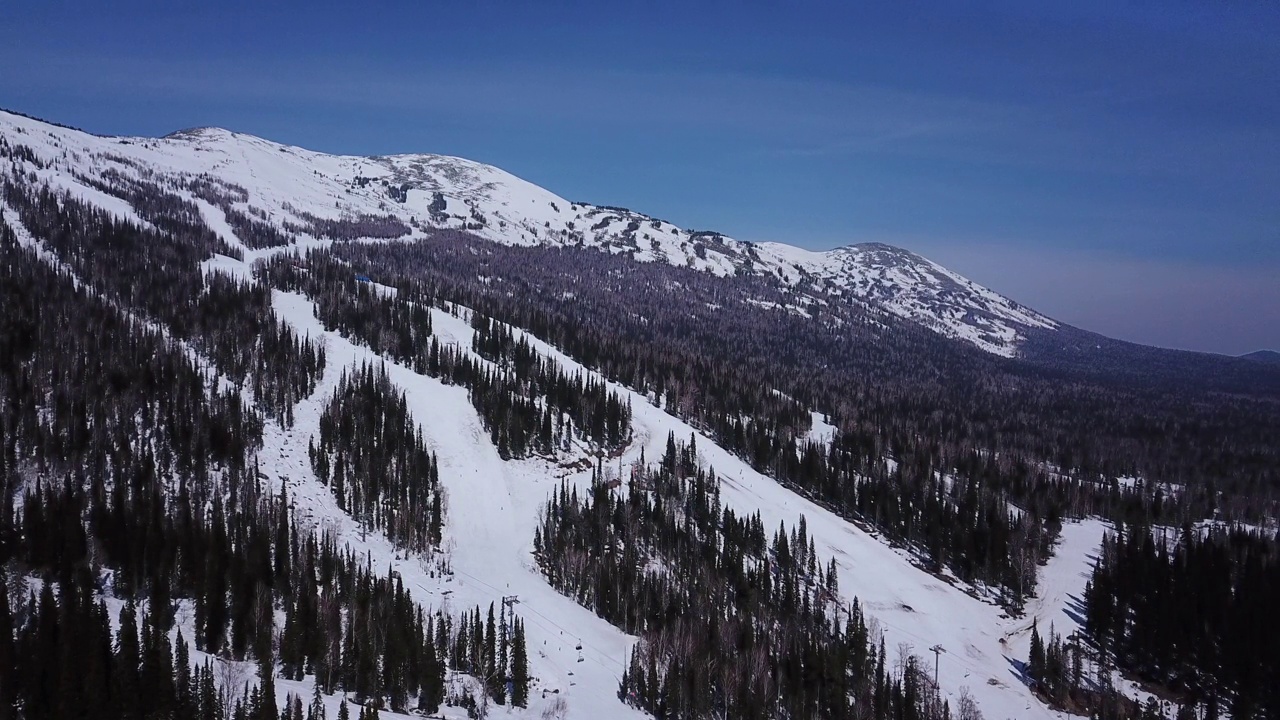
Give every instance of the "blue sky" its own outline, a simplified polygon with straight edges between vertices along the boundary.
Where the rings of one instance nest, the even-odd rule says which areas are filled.
[[[0,105],[103,133],[158,134],[196,125],[218,125],[320,150],[349,153],[440,152],[493,163],[572,199],[634,208],[691,227],[821,249],[865,240],[890,242],[915,250],[1059,319],[1110,335],[1152,344],[1235,354],[1280,343],[1280,3],[890,3],[880,7],[795,3],[457,3],[306,3],[293,8],[216,3],[176,10],[173,3],[48,1],[0,5]]]

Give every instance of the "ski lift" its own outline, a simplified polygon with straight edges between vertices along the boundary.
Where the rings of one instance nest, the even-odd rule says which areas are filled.
[[[582,653],[582,645],[580,640],[575,648],[578,652],[578,657],[577,662],[584,662],[584,657]]]

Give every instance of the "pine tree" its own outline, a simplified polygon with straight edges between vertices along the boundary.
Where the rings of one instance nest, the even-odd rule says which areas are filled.
[[[278,716],[274,683],[275,673],[273,660],[268,656],[259,659],[259,671],[260,697],[255,720],[276,720]]]
[[[1038,631],[1036,619],[1033,621],[1028,668],[1028,675],[1033,682],[1038,684],[1043,680],[1045,665],[1045,652],[1043,643]]]
[[[428,632],[423,645],[421,666],[422,676],[419,685],[419,710],[428,713],[433,713],[437,711],[444,697],[444,686],[445,668],[438,656],[436,649],[436,642]]]
[[[494,702],[500,705],[505,703],[505,667],[500,667],[497,662],[497,635],[494,603],[491,602],[484,628],[483,664],[487,688],[487,692]]]
[[[320,684],[317,680],[313,685],[313,692],[311,701],[307,715],[307,720],[326,720],[326,712],[320,688]]]
[[[141,685],[146,691],[143,695],[142,710],[145,717],[157,716],[164,717],[171,715],[175,704],[176,690],[174,686],[173,660],[167,633],[158,626],[154,615],[147,613],[143,619],[143,637],[141,669],[140,673]]]
[[[177,634],[174,650],[173,671],[175,694],[175,716],[179,718],[194,718],[197,699],[197,688],[191,670],[188,645],[180,628]]]
[[[114,661],[115,676],[113,684],[113,693],[119,718],[141,718],[141,707],[142,687],[140,674],[141,654],[137,630],[136,609],[131,598],[121,610],[119,618],[119,629],[117,633]]]
[[[511,665],[512,687],[512,704],[519,707],[527,707],[528,702],[529,682],[526,642],[524,626],[522,620],[516,618],[515,625]]]
[[[14,625],[9,603],[7,578],[3,565],[0,563],[0,720],[12,720],[16,717],[18,693],[17,688],[18,679],[14,643]],[[0,519],[0,522],[7,522],[7,519]]]
[[[207,660],[200,674],[199,690],[200,720],[219,720],[224,717],[224,707],[216,687],[213,668],[211,662]]]

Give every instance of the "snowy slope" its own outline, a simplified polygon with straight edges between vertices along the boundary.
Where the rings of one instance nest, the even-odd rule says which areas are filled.
[[[295,502],[318,523],[343,530],[345,541],[372,552],[375,563],[394,566],[419,599],[430,604],[452,602],[458,607],[498,600],[502,595],[517,594],[521,600],[518,610],[528,621],[532,672],[541,680],[532,693],[539,702],[542,688],[560,689],[571,717],[625,717],[629,711],[613,697],[632,639],[548,587],[529,562],[533,530],[541,504],[563,477],[584,490],[590,485],[590,471],[571,471],[542,460],[501,462],[462,388],[448,386],[389,362],[390,377],[408,393],[410,408],[440,461],[441,477],[448,491],[447,541],[454,578],[448,582],[428,576],[433,565],[419,558],[398,558],[388,542],[375,536],[362,537],[354,523],[337,509],[328,491],[310,474],[304,438],[316,428],[322,400],[331,390],[341,368],[373,354],[323,329],[305,297],[277,292],[274,303],[281,314],[301,330],[324,339],[332,365],[314,399],[302,405],[292,432],[268,439],[267,459],[277,452]],[[820,555],[835,557],[846,600],[857,596],[885,633],[889,649],[907,642],[918,656],[936,642],[948,649],[939,667],[939,685],[954,702],[963,687],[970,689],[988,718],[1053,718],[1062,716],[1042,706],[1018,680],[1011,661],[1026,658],[1002,642],[1014,623],[997,607],[915,567],[904,554],[874,536],[788,490],[715,445],[712,440],[623,387],[611,385],[631,398],[635,439],[620,461],[624,466],[644,455],[660,458],[669,432],[683,438],[696,435],[701,462],[715,469],[722,481],[722,502],[742,513],[760,512],[766,527],[797,523],[803,514]],[[465,348],[474,332],[466,321],[437,310],[433,312],[433,331]],[[527,336],[538,350],[571,371],[589,371],[540,340]],[[577,641],[583,645],[582,662],[578,661]],[[1046,609],[1061,598],[1046,598]]]
[[[984,350],[1013,357],[1027,328],[1057,328],[1053,321],[910,252],[873,242],[817,252],[779,243],[747,243],[712,232],[695,232],[631,210],[572,202],[494,167],[455,157],[426,154],[368,157],[327,155],[213,127],[181,131],[162,138],[100,137],[0,111],[0,134],[11,146],[24,145],[49,166],[36,172],[42,180],[75,193],[126,218],[137,219],[127,204],[77,182],[75,175],[94,177],[108,171],[129,175],[153,173],[176,180],[203,175],[245,189],[248,199],[236,209],[257,208],[274,224],[300,220],[302,212],[325,219],[371,215],[395,217],[411,225],[416,238],[435,228],[465,229],[490,240],[515,245],[578,245],[632,256],[637,261],[684,265],[720,275],[747,272],[770,277],[804,295],[825,300],[836,297],[879,313],[915,322],[946,336],[967,341]]]
[[[631,232],[637,260],[690,264],[710,272],[730,273],[746,262],[795,286],[847,296],[1001,354],[1015,352],[1018,327],[1053,327],[1049,321],[910,253],[886,246],[858,246],[820,254],[778,244],[751,245],[712,235],[696,234],[625,211],[573,204],[497,169],[459,159],[424,155],[366,158],[325,155],[220,130],[192,131],[161,139],[102,138],[0,112],[0,132],[9,145],[30,147],[43,167],[23,166],[39,178],[120,216],[137,219],[129,205],[86,187],[75,175],[148,172],[175,179],[206,174],[247,189],[249,202],[279,224],[304,212],[328,218],[383,213],[418,222],[412,236],[425,236],[426,228],[472,226],[472,231],[500,242],[532,244],[581,241],[615,253],[625,249]],[[429,607],[466,608],[518,595],[517,611],[527,622],[533,687],[528,711],[498,711],[523,717],[616,718],[642,716],[616,700],[617,684],[633,639],[551,589],[532,565],[530,551],[540,506],[563,479],[587,488],[591,473],[543,460],[501,461],[465,391],[388,362],[389,377],[406,392],[410,410],[437,458],[447,497],[445,554],[423,557],[398,553],[383,536],[363,533],[311,471],[306,448],[343,369],[377,357],[369,350],[323,328],[306,296],[275,292],[275,312],[301,332],[326,344],[326,372],[313,394],[294,409],[295,424],[287,429],[268,420],[259,464],[276,488],[285,485],[303,521],[334,532],[379,567],[397,570],[416,599]],[[759,511],[766,527],[797,523],[803,514],[820,556],[835,557],[846,600],[857,596],[884,633],[892,654],[904,642],[922,657],[935,642],[947,649],[939,664],[940,688],[953,702],[967,686],[988,718],[1059,718],[1035,699],[1012,670],[1026,649],[1005,640],[1023,627],[957,585],[926,573],[879,538],[782,487],[629,388],[612,386],[631,400],[635,438],[619,463],[662,456],[668,434],[696,436],[701,462],[715,469],[723,483],[723,502],[743,515]],[[1061,613],[1079,581],[1079,563],[1102,530],[1092,527],[1072,535],[1064,579],[1049,582],[1036,612]],[[205,267],[249,277],[252,261],[286,249],[245,249],[219,209],[198,201],[205,222],[233,246],[245,250],[245,261],[215,256]],[[468,349],[473,332],[466,320],[433,309],[433,332]],[[533,346],[567,370],[589,372],[554,348],[531,336]],[[280,683],[278,690],[310,695],[305,684]],[[826,439],[831,426],[814,422],[814,439]],[[403,204],[387,192],[410,184]],[[437,194],[444,196],[447,212],[432,212]],[[303,236],[299,245],[325,245],[328,241]]]
[[[390,567],[399,573],[416,599],[429,607],[460,609],[502,601],[502,596],[518,595],[516,610],[526,622],[532,685],[530,709],[521,715],[538,717],[559,698],[564,698],[569,718],[643,717],[616,701],[616,691],[627,650],[634,640],[546,585],[532,563],[531,553],[538,508],[559,481],[546,463],[501,461],[463,387],[449,386],[393,363],[386,364],[392,380],[406,392],[410,411],[436,454],[447,499],[445,557],[423,558],[401,554],[381,535],[362,533],[357,523],[339,509],[329,489],[315,478],[307,458],[308,439],[318,432],[319,417],[343,370],[363,361],[381,362],[372,352],[324,329],[307,297],[278,291],[273,297],[276,311],[299,330],[324,341],[328,360],[324,377],[312,397],[295,409],[295,425],[289,431],[271,424],[262,457],[271,462],[270,479],[286,484],[303,521],[340,533],[341,540],[372,555],[374,567]],[[464,322],[438,311],[432,320],[441,336],[473,332]],[[454,574],[435,573],[445,560]]]
[[[890,547],[882,539],[784,487],[714,443],[712,439],[622,386],[609,382],[611,388],[631,398],[635,441],[622,458],[623,465],[638,459],[642,450],[647,458],[661,457],[669,432],[680,438],[696,437],[700,463],[714,469],[722,483],[722,502],[740,514],[760,513],[765,528],[776,527],[781,521],[793,527],[803,515],[820,557],[835,557],[841,593],[849,603],[856,596],[883,632],[892,657],[903,643],[910,646],[912,653],[924,658],[935,643],[947,650],[938,663],[938,685],[954,706],[963,688],[969,689],[987,718],[1070,718],[1041,704],[1021,681],[1013,668],[1027,659],[1027,648],[1010,645],[1005,639],[1022,628],[1023,620],[1010,618],[997,606],[981,600],[954,583],[936,577],[915,566],[904,552]],[[1035,604],[1037,613],[1060,613],[1082,594],[1088,566],[1081,565],[1102,538],[1103,524],[1092,522],[1071,526],[1068,560],[1044,571],[1050,591]],[[525,335],[534,347],[569,370],[591,372],[533,335]],[[588,473],[576,477],[582,488],[589,484]]]

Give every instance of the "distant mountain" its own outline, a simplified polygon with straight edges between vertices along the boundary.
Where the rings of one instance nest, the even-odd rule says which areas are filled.
[[[442,230],[457,230],[508,246],[594,249],[645,263],[660,262],[722,276],[756,277],[773,285],[767,296],[746,301],[808,319],[817,307],[891,326],[905,322],[989,353],[1057,370],[1079,370],[1129,384],[1192,383],[1217,390],[1280,393],[1280,382],[1271,374],[1258,375],[1258,364],[1209,354],[1162,350],[1117,340],[1059,323],[908,250],[881,243],[856,244],[825,251],[812,251],[776,242],[746,243],[713,231],[687,229],[630,209],[571,201],[495,167],[457,157],[429,154],[364,157],[320,153],[220,128],[193,128],[159,138],[102,136],[0,110],[0,138],[36,168],[34,180],[83,199],[121,217],[147,224],[129,203],[101,189],[122,179],[144,179],[196,204],[205,223],[249,259],[271,255],[273,245],[324,246],[334,239],[423,241]],[[1248,357],[1251,362],[1276,355],[1265,350]]]
[[[1259,350],[1238,357],[1245,359],[1272,364],[1280,365],[1280,352],[1269,350]]]
[[[838,300],[863,306],[871,312],[908,320],[1000,356],[1014,357],[1028,329],[1055,330],[1059,324],[914,253],[889,245],[869,243],[816,252],[780,243],[741,242],[717,232],[690,230],[630,209],[571,201],[495,167],[456,157],[424,153],[373,157],[328,155],[218,128],[180,130],[162,138],[103,137],[0,110],[0,134],[44,165],[39,179],[84,198],[102,199],[93,185],[106,175],[146,176],[185,195],[198,187],[226,195],[235,212],[250,213],[270,227],[319,235],[324,224],[355,218],[393,218],[411,239],[438,229],[459,229],[496,242],[520,246],[578,246],[627,255],[640,262],[665,262],[721,275],[748,274],[771,277],[792,289],[798,298],[789,308],[800,316],[806,304]],[[125,203],[106,201],[105,206],[128,218],[134,215]]]

